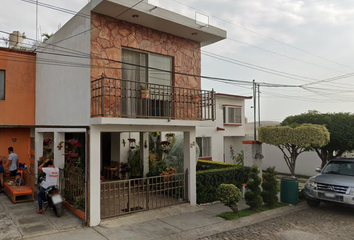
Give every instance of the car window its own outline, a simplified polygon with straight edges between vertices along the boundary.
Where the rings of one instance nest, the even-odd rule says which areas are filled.
[[[331,174],[335,174],[344,175],[354,176],[354,163],[348,162],[339,162],[335,161],[337,162],[332,162],[328,163],[328,164],[323,171],[323,173]]]

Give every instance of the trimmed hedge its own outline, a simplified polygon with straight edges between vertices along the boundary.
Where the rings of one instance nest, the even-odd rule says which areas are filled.
[[[214,169],[201,171],[197,171],[196,176],[197,198],[197,202],[198,204],[214,202],[219,200],[216,193],[217,189],[220,184],[233,184],[242,190],[242,183],[246,183],[248,180],[248,176],[250,172],[250,167],[245,167],[239,166],[227,167],[222,169]]]
[[[240,165],[230,163],[216,162],[214,161],[198,160],[197,165],[197,171],[202,170],[220,169],[228,168],[238,166]]]

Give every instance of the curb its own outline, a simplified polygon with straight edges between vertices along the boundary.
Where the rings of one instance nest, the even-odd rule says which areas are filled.
[[[260,213],[254,214],[250,216],[232,220],[227,221],[223,221],[218,223],[197,228],[186,231],[180,232],[167,236],[156,238],[156,240],[164,240],[168,239],[173,240],[191,240],[206,237],[217,234],[225,232],[239,228],[247,226],[261,222],[281,216],[300,211],[307,209],[309,207],[305,203],[301,203],[297,205],[292,205],[286,206],[271,210],[265,211]]]

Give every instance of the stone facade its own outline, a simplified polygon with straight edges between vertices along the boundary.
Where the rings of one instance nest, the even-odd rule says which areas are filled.
[[[99,78],[103,76],[120,79],[121,77],[121,53],[123,47],[148,52],[165,55],[169,56],[173,58],[173,71],[177,72],[190,74],[199,76],[201,73],[201,60],[200,43],[145,27],[131,23],[119,20],[106,16],[91,12],[91,57],[91,81]],[[196,89],[201,89],[201,81],[199,77],[188,76],[176,74],[175,73],[172,86]],[[105,99],[105,102],[115,102],[119,101],[119,95],[110,99]],[[105,113],[111,111],[111,106],[105,105]],[[104,58],[111,59],[111,61],[99,59]],[[101,103],[95,104],[100,108]],[[119,110],[114,109],[115,112],[119,112]]]

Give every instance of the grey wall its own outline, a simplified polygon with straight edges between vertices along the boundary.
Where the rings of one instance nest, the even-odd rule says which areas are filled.
[[[68,50],[47,44],[43,44],[37,49],[36,92],[36,125],[88,125],[90,118],[90,60],[89,55],[83,58],[72,57],[56,55],[52,53],[76,55],[79,54]],[[85,53],[90,55],[90,31],[60,42],[59,41],[90,29],[90,20],[86,18],[75,16],[48,40],[47,43],[56,45]],[[89,4],[80,11],[85,14],[90,15]],[[57,62],[50,65],[46,64],[42,64],[44,58],[46,63],[49,59]],[[58,66],[62,62],[70,66]],[[76,64],[85,64],[77,68]]]

